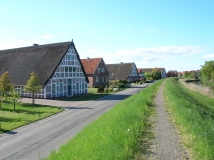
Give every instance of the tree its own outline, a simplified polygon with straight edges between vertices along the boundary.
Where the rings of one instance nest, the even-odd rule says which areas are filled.
[[[161,73],[158,69],[157,71],[157,68],[153,68],[151,72],[153,79],[156,80],[161,79]]]
[[[204,65],[202,66],[200,67],[202,67],[201,70],[201,77],[202,83],[203,83],[213,88],[214,90],[214,61],[212,60],[210,61],[206,61]]]
[[[189,73],[186,71],[185,70],[184,77],[189,77]]]
[[[150,74],[152,73],[146,72],[144,74],[145,79],[148,80],[146,79],[151,79],[152,75]]]
[[[30,74],[30,78],[27,82],[26,86],[24,87],[24,91],[27,92],[31,93],[32,97],[32,104],[36,103],[35,102],[35,93],[37,93],[41,91],[41,87],[38,75],[33,72]]]
[[[5,72],[4,72],[2,76],[0,78],[0,91],[1,91],[3,96],[8,94],[6,93],[10,91],[13,89],[13,86],[9,77],[8,71],[7,71]]]
[[[7,71],[5,72],[4,72],[0,78],[0,110],[1,108],[1,104],[4,99],[4,96],[7,96],[7,92],[12,90],[13,88],[13,86],[9,77],[8,71]]]
[[[11,92],[10,93],[10,100],[14,105],[14,112],[15,110],[16,104],[20,99],[21,101],[21,97],[19,91],[18,93],[15,89]]]

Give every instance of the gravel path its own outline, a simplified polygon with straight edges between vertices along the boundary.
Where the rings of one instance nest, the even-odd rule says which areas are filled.
[[[183,147],[177,131],[175,127],[170,121],[168,114],[165,109],[165,105],[163,93],[164,89],[164,83],[163,83],[160,88],[155,99],[156,110],[157,114],[154,121],[154,126],[152,130],[155,135],[155,138],[149,141],[150,150],[146,154],[146,159],[155,160],[159,159],[162,160],[177,160],[190,159],[187,152]]]

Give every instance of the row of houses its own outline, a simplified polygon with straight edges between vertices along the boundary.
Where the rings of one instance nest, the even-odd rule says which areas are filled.
[[[24,92],[24,87],[32,72],[38,74],[42,88],[41,92],[35,95],[36,98],[42,98],[67,97],[76,95],[81,94],[86,94],[88,90],[88,87],[91,87],[103,85],[104,86],[109,85],[109,80],[122,80],[126,79],[132,82],[137,81],[143,78],[144,73],[153,69],[151,68],[144,69],[142,68],[137,68],[134,62],[130,63],[106,64],[105,63],[103,58],[93,58],[81,59],[76,49],[74,42],[67,42],[50,44],[42,45],[35,44],[32,46],[12,49],[2,50],[0,52],[0,75],[7,71],[16,90],[24,97],[31,97],[31,94]],[[166,72],[164,68],[156,68],[161,71],[162,78],[166,78]]]

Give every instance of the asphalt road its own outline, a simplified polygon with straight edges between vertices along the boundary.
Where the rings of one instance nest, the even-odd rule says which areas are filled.
[[[52,150],[58,150],[59,146],[66,142],[74,136],[86,126],[105,112],[113,107],[122,100],[136,93],[148,84],[145,84],[134,87],[125,90],[102,98],[95,101],[73,102],[68,102],[49,100],[36,100],[36,102],[41,104],[46,103],[57,106],[65,107],[67,109],[65,111],[45,119],[36,122],[19,128],[8,133],[0,135],[0,159],[18,160],[35,160],[43,158],[48,156]],[[24,100],[27,101],[27,99]]]

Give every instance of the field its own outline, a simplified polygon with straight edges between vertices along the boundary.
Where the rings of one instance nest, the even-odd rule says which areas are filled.
[[[2,103],[2,111],[1,109],[0,114],[1,128],[0,133],[4,133],[19,127],[33,122],[39,120],[57,113],[63,111],[63,109],[59,109],[55,107],[38,105],[24,104],[23,103],[17,104],[15,112],[13,109],[13,104],[9,103]]]
[[[139,93],[126,99],[120,103],[115,106],[114,108],[103,115],[86,127],[72,139],[68,142],[60,147],[59,152],[53,151],[47,159],[60,159],[79,159],[83,160],[94,159],[119,159],[123,160],[136,159],[140,158],[141,152],[147,149],[144,142],[151,134],[147,132],[149,125],[148,119],[153,112],[154,114],[154,108],[152,104],[153,99],[155,94],[158,87],[162,82],[161,80],[148,88],[143,90]]]
[[[184,143],[189,150],[191,154],[193,159],[200,159],[207,160],[214,159],[214,99],[194,91],[190,90],[182,85],[176,78],[166,80],[165,93],[165,100],[167,104],[167,110],[171,113],[171,117],[178,128],[182,136]]]

